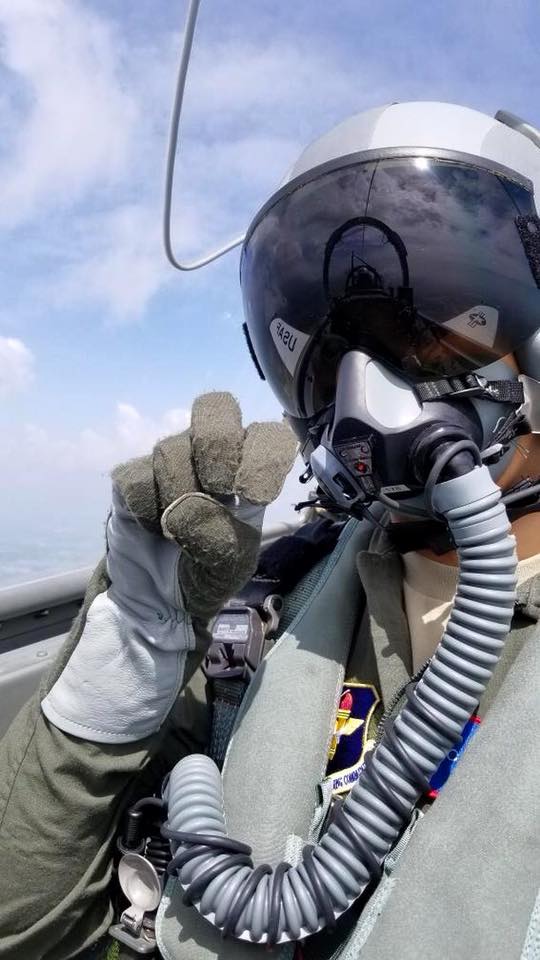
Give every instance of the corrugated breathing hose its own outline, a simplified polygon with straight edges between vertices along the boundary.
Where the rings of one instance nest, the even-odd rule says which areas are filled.
[[[318,844],[305,846],[299,865],[253,866],[250,847],[227,837],[220,772],[209,758],[196,755],[183,758],[172,772],[168,788],[168,820],[162,832],[170,839],[173,856],[168,872],[178,874],[186,900],[225,935],[270,945],[302,938],[332,925],[380,872],[382,862],[402,832],[419,797],[449,750],[457,743],[493,672],[510,626],[514,606],[516,564],[515,545],[501,494],[485,466],[478,466],[463,475],[441,483],[437,481],[449,458],[446,454],[443,464],[435,464],[426,484],[432,511],[445,518],[456,544],[459,560],[458,586],[448,625],[436,652],[420,681],[408,690],[407,703],[383,735],[339,813]],[[461,440],[462,449],[471,442]]]

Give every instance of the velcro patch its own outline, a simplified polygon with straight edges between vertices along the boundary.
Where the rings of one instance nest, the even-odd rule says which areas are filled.
[[[326,782],[331,781],[333,795],[341,795],[348,792],[357,780],[367,752],[373,748],[374,741],[367,738],[371,720],[380,698],[374,685],[352,682],[346,682],[343,687],[335,722],[335,727],[329,750]]]

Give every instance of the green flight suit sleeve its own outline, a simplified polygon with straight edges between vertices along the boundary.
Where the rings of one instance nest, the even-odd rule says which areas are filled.
[[[112,919],[109,884],[111,878],[113,847],[121,815],[134,795],[142,796],[154,789],[164,771],[188,752],[204,750],[208,731],[208,713],[204,677],[198,666],[208,645],[208,634],[201,624],[196,625],[197,648],[189,654],[186,665],[186,686],[158,734],[127,744],[97,744],[70,736],[52,725],[41,712],[40,703],[62,669],[83,630],[87,610],[93,599],[109,585],[103,563],[92,577],[83,607],[52,672],[17,716],[0,745],[0,956],[4,960],[69,960],[105,933]]]

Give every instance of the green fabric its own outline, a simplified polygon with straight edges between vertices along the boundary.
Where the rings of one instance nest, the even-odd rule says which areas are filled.
[[[400,858],[405,851],[412,835],[422,815],[419,811],[415,811],[409,825],[404,832],[399,842],[386,859],[383,874],[373,894],[357,903],[339,919],[335,933],[330,935],[324,930],[307,941],[305,948],[305,960],[356,960],[361,956],[360,951],[367,940],[392,890],[393,884],[393,872]],[[394,960],[399,960],[398,954]]]
[[[504,679],[510,671],[527,637],[527,633],[531,622],[538,622],[540,618],[540,577],[534,577],[518,586],[516,605],[516,615],[513,621],[512,630],[503,648],[501,656],[488,687],[482,699],[480,707],[480,715],[484,716],[496,698]]]
[[[366,596],[367,611],[362,619],[347,668],[347,677],[375,684],[382,696],[385,709],[399,688],[411,678],[411,647],[409,630],[402,604],[402,571],[401,558],[391,547],[386,535],[377,528],[371,539],[367,550],[359,554],[357,561]],[[303,950],[305,960],[324,960],[338,958],[356,960],[364,957],[363,948],[382,909],[393,889],[394,879],[385,874],[366,906],[356,905],[340,920],[334,933],[326,932],[306,940]],[[483,717],[492,704],[497,693],[531,635],[540,616],[540,577],[521,586],[517,600],[521,615],[515,618],[500,661],[482,702],[480,711]],[[401,933],[386,943],[386,952],[379,955],[375,949],[370,956],[375,960],[398,960],[397,944],[401,942]],[[514,734],[510,726],[506,733],[510,741]],[[434,943],[432,952],[441,956]],[[475,873],[477,864],[472,864],[470,872]],[[418,938],[412,948],[412,956],[418,944]]]
[[[292,623],[299,615],[302,610],[310,601],[319,584],[325,568],[328,562],[328,557],[324,557],[304,576],[289,595],[284,598],[284,604],[280,619],[279,626],[278,637],[287,631]]]
[[[410,634],[403,603],[403,573],[401,557],[392,548],[386,535],[378,527],[373,535],[368,549],[359,554],[357,561],[360,578],[365,590],[370,624],[371,641],[377,665],[379,689],[383,702],[386,706],[394,695],[410,678],[412,671],[412,658]]]
[[[222,769],[227,749],[241,704],[247,688],[246,684],[242,679],[236,680],[216,679],[213,683],[212,723],[210,743],[208,753],[218,767]]]
[[[155,787],[156,779],[185,753],[204,749],[204,738],[209,728],[204,677],[197,667],[209,643],[206,631],[197,631],[197,649],[189,655],[186,670],[188,684],[158,735],[126,745],[93,744],[64,734],[46,720],[39,705],[66,657],[64,651],[50,676],[16,718],[0,745],[0,959],[12,960],[66,960],[102,936],[113,918],[109,895],[112,847],[123,810],[134,795],[143,795]],[[84,615],[75,622],[66,648],[70,648],[82,630]]]
[[[530,624],[521,633],[522,645],[486,718],[429,813],[419,825],[394,875],[394,888],[360,956],[364,960],[395,960],[398,943],[400,960],[417,960],[419,955],[443,957],[447,960],[516,960],[520,958],[540,882],[539,796],[540,792],[540,726],[538,712],[538,691],[540,683],[540,627]]]

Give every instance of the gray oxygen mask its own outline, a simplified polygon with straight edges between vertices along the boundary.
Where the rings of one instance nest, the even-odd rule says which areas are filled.
[[[408,502],[422,506],[424,488],[436,458],[457,442],[465,441],[481,450],[483,439],[482,422],[473,404],[466,399],[448,401],[422,402],[415,387],[385,365],[359,350],[351,350],[342,359],[338,374],[335,402],[331,419],[320,432],[319,441],[310,458],[312,472],[320,487],[337,506],[349,513],[360,514],[376,500],[386,501],[390,498],[406,507]],[[469,449],[463,451],[463,473],[471,469]],[[451,460],[454,474],[461,468],[459,451]]]

